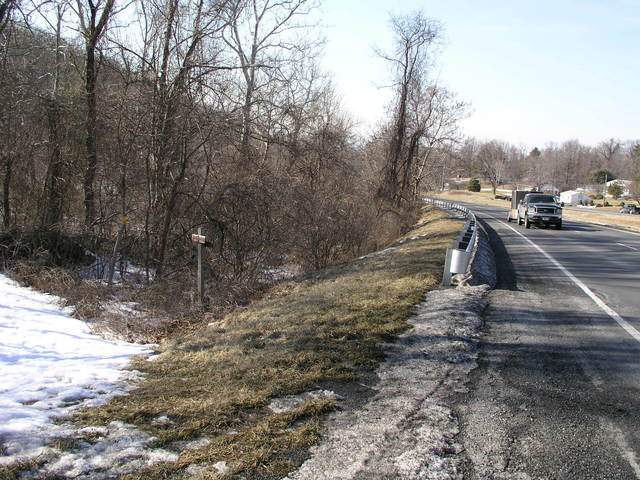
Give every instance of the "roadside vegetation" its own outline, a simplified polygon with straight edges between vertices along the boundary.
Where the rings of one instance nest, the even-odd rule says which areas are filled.
[[[10,0],[0,3],[0,212],[0,266],[11,268],[17,279],[64,297],[78,308],[80,318],[95,319],[110,301],[133,303],[149,317],[167,313],[158,326],[125,325],[121,331],[128,338],[157,340],[198,326],[205,313],[223,314],[260,296],[268,283],[284,275],[311,271],[356,258],[389,243],[413,225],[423,185],[433,174],[431,160],[445,156],[449,144],[458,137],[458,121],[465,115],[465,106],[431,76],[441,32],[440,24],[420,13],[390,17],[390,51],[379,52],[379,61],[389,63],[393,88],[387,115],[372,136],[362,137],[319,63],[322,47],[318,2],[310,0],[188,1],[171,0],[116,2]],[[206,238],[203,302],[194,295],[196,261],[191,236],[201,228]],[[127,288],[105,288],[113,267],[119,271],[135,266],[138,278],[123,274]],[[72,276],[97,258],[104,264],[90,275]],[[81,252],[73,258],[60,248],[66,244]],[[402,65],[403,58],[412,58],[412,65]]]
[[[288,413],[272,414],[266,407],[269,399],[339,382],[352,382],[381,361],[381,343],[406,327],[405,320],[425,290],[437,286],[446,249],[460,225],[428,210],[410,240],[370,257],[411,229],[421,214],[420,194],[440,175],[433,165],[447,157],[459,136],[458,125],[467,108],[432,75],[441,34],[440,24],[420,12],[390,17],[390,50],[376,53],[390,68],[392,92],[388,113],[371,136],[362,138],[319,63],[322,33],[316,26],[318,3],[312,0],[180,1],[87,2],[9,0],[0,7],[0,219],[0,265],[22,283],[60,296],[99,333],[139,342],[159,342],[162,353],[155,361],[135,364],[147,377],[133,394],[78,416],[77,422],[102,423],[118,418],[156,435],[159,446],[204,436],[212,442],[204,449],[183,453],[178,463],[156,467],[133,478],[164,478],[194,463],[228,462],[233,471],[274,478],[294,466],[308,445],[320,438],[319,419],[335,405],[328,398],[311,401]],[[204,299],[195,295],[196,258],[191,236],[201,228],[206,238]],[[160,427],[152,420],[164,414],[173,422]]]
[[[318,441],[322,433],[320,422],[323,415],[336,407],[328,398],[311,399],[292,411],[275,414],[266,407],[273,398],[319,389],[332,389],[338,384],[355,382],[372,369],[383,359],[381,342],[391,342],[396,334],[408,327],[406,321],[426,291],[435,288],[441,279],[445,250],[460,230],[460,222],[435,209],[426,207],[414,230],[389,248],[350,262],[336,265],[299,278],[273,285],[262,298],[219,319],[211,319],[210,326],[162,345],[154,361],[140,360],[133,366],[146,377],[130,395],[118,398],[105,406],[80,412],[73,420],[84,425],[104,425],[116,419],[132,424],[157,437],[156,446],[169,446],[172,442],[207,438],[212,442],[203,449],[183,453],[178,462],[161,464],[127,478],[134,479],[179,478],[189,464],[212,465],[220,461],[226,461],[233,474],[242,474],[250,478],[279,478],[296,467],[310,445]],[[168,422],[158,424],[157,418],[168,417]]]

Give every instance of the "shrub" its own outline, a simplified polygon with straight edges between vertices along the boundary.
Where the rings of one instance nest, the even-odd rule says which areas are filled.
[[[43,266],[70,266],[82,264],[88,261],[84,249],[80,243],[80,239],[70,237],[56,231],[40,230],[34,230],[23,232],[16,231],[0,234],[0,261],[5,268],[14,262],[22,260],[36,261]]]
[[[608,187],[608,193],[615,198],[619,198],[623,193],[623,187],[618,183],[614,183]]]
[[[481,191],[481,187],[480,182],[477,178],[472,178],[469,182],[467,187],[468,191],[475,192],[479,192]]]

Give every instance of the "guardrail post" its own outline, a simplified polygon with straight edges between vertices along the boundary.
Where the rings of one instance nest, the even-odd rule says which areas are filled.
[[[444,268],[442,281],[441,286],[451,286],[451,282],[452,276],[451,271],[451,262],[453,249],[447,249],[446,254]]]

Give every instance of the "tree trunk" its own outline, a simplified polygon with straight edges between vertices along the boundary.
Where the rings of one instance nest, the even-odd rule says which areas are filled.
[[[89,0],[85,6],[78,0],[78,11],[85,43],[85,88],[87,111],[85,123],[86,131],[86,163],[83,182],[85,217],[85,223],[88,228],[95,222],[96,212],[94,183],[97,169],[96,94],[97,75],[96,52],[100,40],[106,29],[114,8],[115,0],[107,0],[104,5],[100,14],[99,11],[100,5]]]
[[[185,176],[188,162],[188,156],[185,154],[182,159],[180,172],[173,182],[169,193],[168,193],[161,232],[160,235],[160,247],[158,257],[158,263],[157,276],[160,277],[163,272],[167,243],[178,194],[178,190]]]
[[[10,190],[12,173],[13,161],[13,156],[10,154],[6,154],[4,160],[4,167],[3,194],[3,225],[6,230],[10,225]]]
[[[65,188],[63,174],[63,160],[60,142],[59,128],[60,118],[60,105],[56,99],[50,99],[48,103],[47,114],[48,121],[49,141],[51,148],[51,153],[45,183],[45,203],[41,224],[43,228],[48,229],[54,228],[60,221],[62,216],[64,193]]]
[[[95,198],[94,183],[97,165],[96,128],[96,83],[95,44],[88,42],[86,50],[86,57],[85,82],[87,107],[86,128],[86,165],[83,185],[84,193],[85,223],[89,228],[95,219]]]

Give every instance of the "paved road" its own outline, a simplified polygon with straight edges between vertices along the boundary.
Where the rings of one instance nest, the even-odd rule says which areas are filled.
[[[497,257],[499,279],[485,315],[486,333],[481,343],[479,366],[472,375],[468,393],[460,397],[456,407],[461,427],[460,441],[465,447],[464,475],[467,480],[485,479],[640,480],[640,302],[640,235],[606,229],[590,225],[565,221],[563,230],[525,228],[505,221],[506,209],[472,206],[479,218],[486,223]]]

